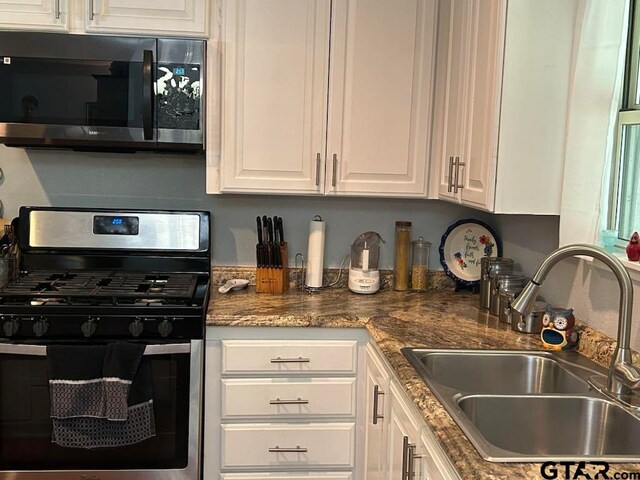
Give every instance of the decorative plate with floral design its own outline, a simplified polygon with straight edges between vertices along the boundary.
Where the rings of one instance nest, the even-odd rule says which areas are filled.
[[[481,276],[480,263],[483,256],[502,256],[502,250],[501,241],[490,226],[481,221],[473,219],[465,219],[452,224],[443,235],[439,249],[440,255],[440,261],[446,273],[457,282],[470,286],[478,283]]]

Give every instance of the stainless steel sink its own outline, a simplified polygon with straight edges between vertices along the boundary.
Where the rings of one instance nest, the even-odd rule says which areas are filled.
[[[499,394],[558,393],[579,393],[589,391],[589,386],[573,374],[560,366],[558,361],[549,355],[532,354],[519,352],[479,352],[475,351],[457,352],[434,352],[421,354],[416,351],[419,361],[434,381],[440,384],[460,391]]]
[[[586,396],[505,396],[473,395],[459,398],[456,402],[473,427],[480,435],[480,441],[490,460],[499,461],[545,461],[551,454],[554,458],[565,457],[569,459],[605,459],[609,461],[634,461],[640,458],[640,420],[621,407],[608,400]]]
[[[606,370],[574,352],[474,350],[404,348],[403,353],[486,461],[511,462],[584,459],[626,462],[640,461],[640,419],[626,409],[607,399],[588,386],[589,377],[606,375]]]

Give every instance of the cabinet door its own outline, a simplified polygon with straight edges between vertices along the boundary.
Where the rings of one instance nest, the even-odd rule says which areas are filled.
[[[385,480],[385,475],[387,440],[387,432],[389,396],[389,375],[378,358],[378,354],[372,346],[368,344],[367,349],[366,368],[365,413],[364,417],[366,422],[365,433],[365,479],[370,480]]]
[[[471,6],[469,28],[470,36],[469,51],[468,98],[469,102],[466,111],[467,130],[465,154],[461,161],[465,163],[459,170],[462,203],[475,207],[492,211],[494,206],[494,196],[497,161],[497,153],[499,122],[499,108],[501,96],[501,80],[506,11],[506,1],[467,0]]]
[[[464,140],[468,126],[466,120],[468,114],[466,105],[468,96],[469,50],[470,37],[469,26],[471,18],[471,0],[443,0],[440,5],[439,15],[438,52],[438,63],[439,75],[436,92],[436,124],[434,130],[437,137],[434,143],[433,163],[439,167],[437,189],[439,198],[459,201],[459,192],[455,191],[453,184],[456,176],[455,161],[465,162],[465,144]],[[458,170],[458,184],[461,185],[459,175]]]
[[[209,13],[207,0],[185,0],[178,2],[171,0],[85,0],[86,10],[86,30],[90,32],[124,32],[129,34],[133,33],[190,36],[205,37],[208,31],[208,25]]]
[[[333,4],[329,105],[329,113],[326,192],[336,194],[421,197],[426,196],[426,169],[430,134],[435,35],[435,0],[346,0]]]
[[[433,433],[429,428],[425,426],[419,439],[416,452],[418,456],[415,460],[415,464],[416,478],[423,480],[458,480],[460,477],[456,470],[438,442]]]
[[[323,193],[328,64],[330,0],[223,0],[223,38],[222,147],[221,151],[222,181],[221,190],[227,192],[269,193]]]
[[[406,469],[407,456],[407,452],[405,448],[405,437],[410,445],[416,445],[420,437],[420,427],[409,407],[404,403],[404,399],[399,386],[392,382],[390,388],[390,404],[388,428],[388,441],[387,468],[387,480],[393,480],[406,478]]]
[[[33,30],[47,30],[68,31],[69,21],[69,0],[11,0],[9,1],[0,1],[0,28],[9,28]]]

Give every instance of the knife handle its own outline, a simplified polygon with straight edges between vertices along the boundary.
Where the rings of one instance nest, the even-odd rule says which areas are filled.
[[[279,233],[279,241],[280,245],[284,245],[283,223],[282,218],[283,217],[278,217],[277,228],[277,229]]]
[[[260,216],[257,216],[256,220],[257,224],[258,243],[261,244],[263,243],[262,228],[262,224]]]
[[[273,218],[274,242],[275,245],[276,243],[276,246],[279,242],[279,232],[277,227],[278,225],[278,221],[279,217],[275,216]]]
[[[273,245],[274,241],[274,233],[273,222],[270,216],[267,220],[268,232],[268,240],[269,244]]]

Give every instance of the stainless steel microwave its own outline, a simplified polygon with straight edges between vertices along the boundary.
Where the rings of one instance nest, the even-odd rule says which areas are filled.
[[[0,143],[17,147],[63,148],[92,151],[165,151],[200,152],[204,150],[204,99],[205,41],[162,38],[83,35],[0,31]]]

